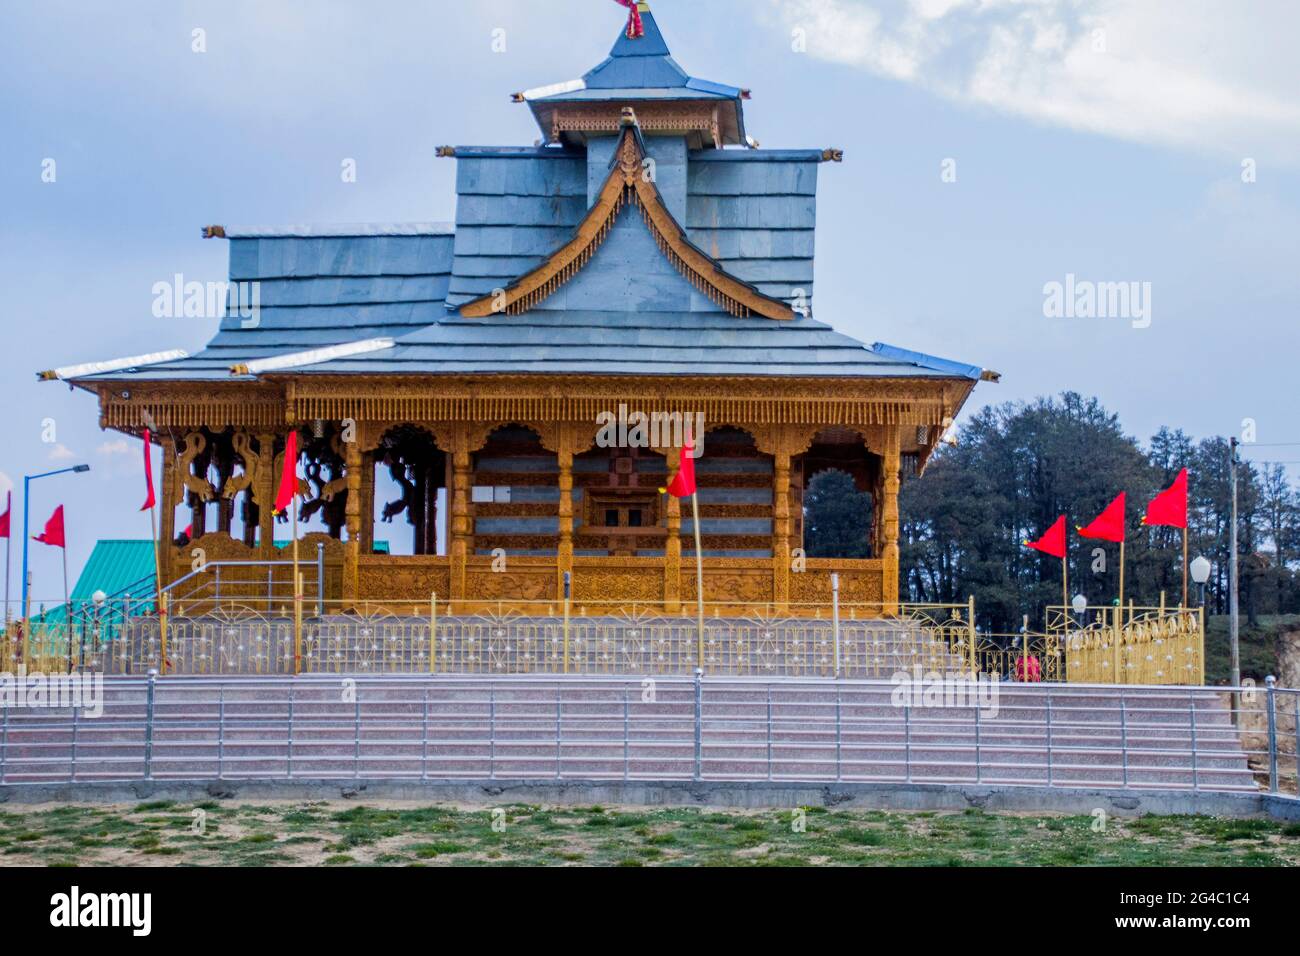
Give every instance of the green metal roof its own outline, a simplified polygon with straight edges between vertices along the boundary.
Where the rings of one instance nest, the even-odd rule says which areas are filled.
[[[114,595],[147,578],[153,579],[156,570],[154,543],[148,540],[110,540],[98,540],[70,595],[73,602],[90,600],[95,591],[101,590],[107,595]],[[152,579],[148,591],[152,591]]]

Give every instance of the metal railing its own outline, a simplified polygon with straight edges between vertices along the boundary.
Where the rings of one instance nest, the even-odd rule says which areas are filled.
[[[0,638],[0,669],[55,671],[73,669],[138,675],[155,668],[167,676],[320,673],[397,674],[488,674],[687,675],[701,667],[707,676],[887,678],[900,671],[974,672],[1004,681],[1109,683],[1113,673],[1129,684],[1195,684],[1202,677],[1203,637],[1199,611],[1137,616],[1119,633],[1102,626],[1048,633],[995,634],[972,627],[973,601],[965,605],[899,605],[896,614],[882,615],[880,605],[845,603],[784,608],[754,608],[744,617],[707,604],[702,635],[692,607],[671,615],[654,605],[541,602],[524,610],[504,602],[493,609],[463,602],[358,601],[270,599],[261,602],[215,596],[220,566],[204,567],[205,591],[169,589],[167,624],[156,614],[123,616],[112,628],[98,629],[95,617],[70,640],[64,628],[34,626],[31,635]]]
[[[177,616],[207,614],[231,602],[269,614],[292,607],[295,597],[294,562],[290,560],[259,561],[249,560],[219,560],[205,563],[165,587],[169,605]],[[302,577],[303,597],[321,615],[325,615],[326,581],[325,545],[318,543],[314,554],[304,553],[297,567]]]
[[[0,783],[9,785],[152,780],[570,780],[860,782],[1295,793],[1300,693],[1272,686],[1226,692],[1204,688],[983,683],[983,690],[939,688],[935,701],[919,686],[903,693],[891,682],[690,679],[499,678],[108,679],[99,717],[72,709],[0,709]]]

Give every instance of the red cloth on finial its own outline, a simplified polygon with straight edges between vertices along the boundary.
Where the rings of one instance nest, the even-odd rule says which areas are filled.
[[[626,34],[629,39],[638,39],[644,37],[644,30],[643,21],[639,9],[638,0],[614,0],[619,4],[630,9],[630,14]]]

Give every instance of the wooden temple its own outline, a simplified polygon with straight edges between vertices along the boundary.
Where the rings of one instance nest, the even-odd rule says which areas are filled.
[[[255,313],[230,308],[210,344],[194,356],[170,353],[43,373],[97,394],[102,427],[139,436],[147,425],[163,450],[161,531],[168,582],[190,572],[196,559],[266,561],[284,557],[288,527],[271,509],[289,430],[299,432],[306,556],[323,545],[330,601],[427,601],[431,593],[456,604],[559,601],[568,571],[574,601],[600,607],[655,606],[670,613],[695,600],[694,527],[678,500],[661,492],[677,467],[682,428],[703,430],[697,465],[705,598],[720,605],[794,607],[828,602],[831,573],[839,573],[841,600],[894,609],[899,598],[899,480],[921,468],[978,381],[997,377],[980,368],[851,338],[812,317],[818,167],[843,157],[834,149],[761,149],[745,133],[747,90],[690,77],[673,60],[648,5],[641,3],[644,37],[620,35],[609,57],[581,79],[514,95],[537,117],[543,144],[532,147],[445,147],[438,153],[457,162],[456,223],[320,227],[206,227],[204,236],[228,241],[231,304],[256,285]],[[869,559],[802,559],[804,489],[819,471],[845,470],[873,501]]]

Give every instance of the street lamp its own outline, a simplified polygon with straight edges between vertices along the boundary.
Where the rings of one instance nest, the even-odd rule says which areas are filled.
[[[1211,563],[1203,556],[1199,556],[1191,562],[1190,571],[1192,579],[1199,587],[1199,601],[1202,608],[1205,604],[1205,588],[1211,572]]]
[[[1088,601],[1085,595],[1079,593],[1074,596],[1071,603],[1074,612],[1078,618],[1079,627],[1087,626],[1085,617],[1088,605]]]
[[[24,476],[24,507],[23,540],[22,595],[23,617],[27,628],[30,618],[29,593],[29,555],[30,529],[29,525],[30,509],[30,483],[36,480],[66,473],[84,473],[90,471],[90,466],[86,464],[79,465],[34,475]]]
[[[103,621],[103,614],[107,598],[106,593],[101,589],[97,589],[91,596],[91,600],[94,606],[94,631],[92,649],[98,649],[101,642],[101,632]],[[81,664],[84,669],[86,656],[86,648],[85,631],[83,627],[83,634],[81,644]]]

